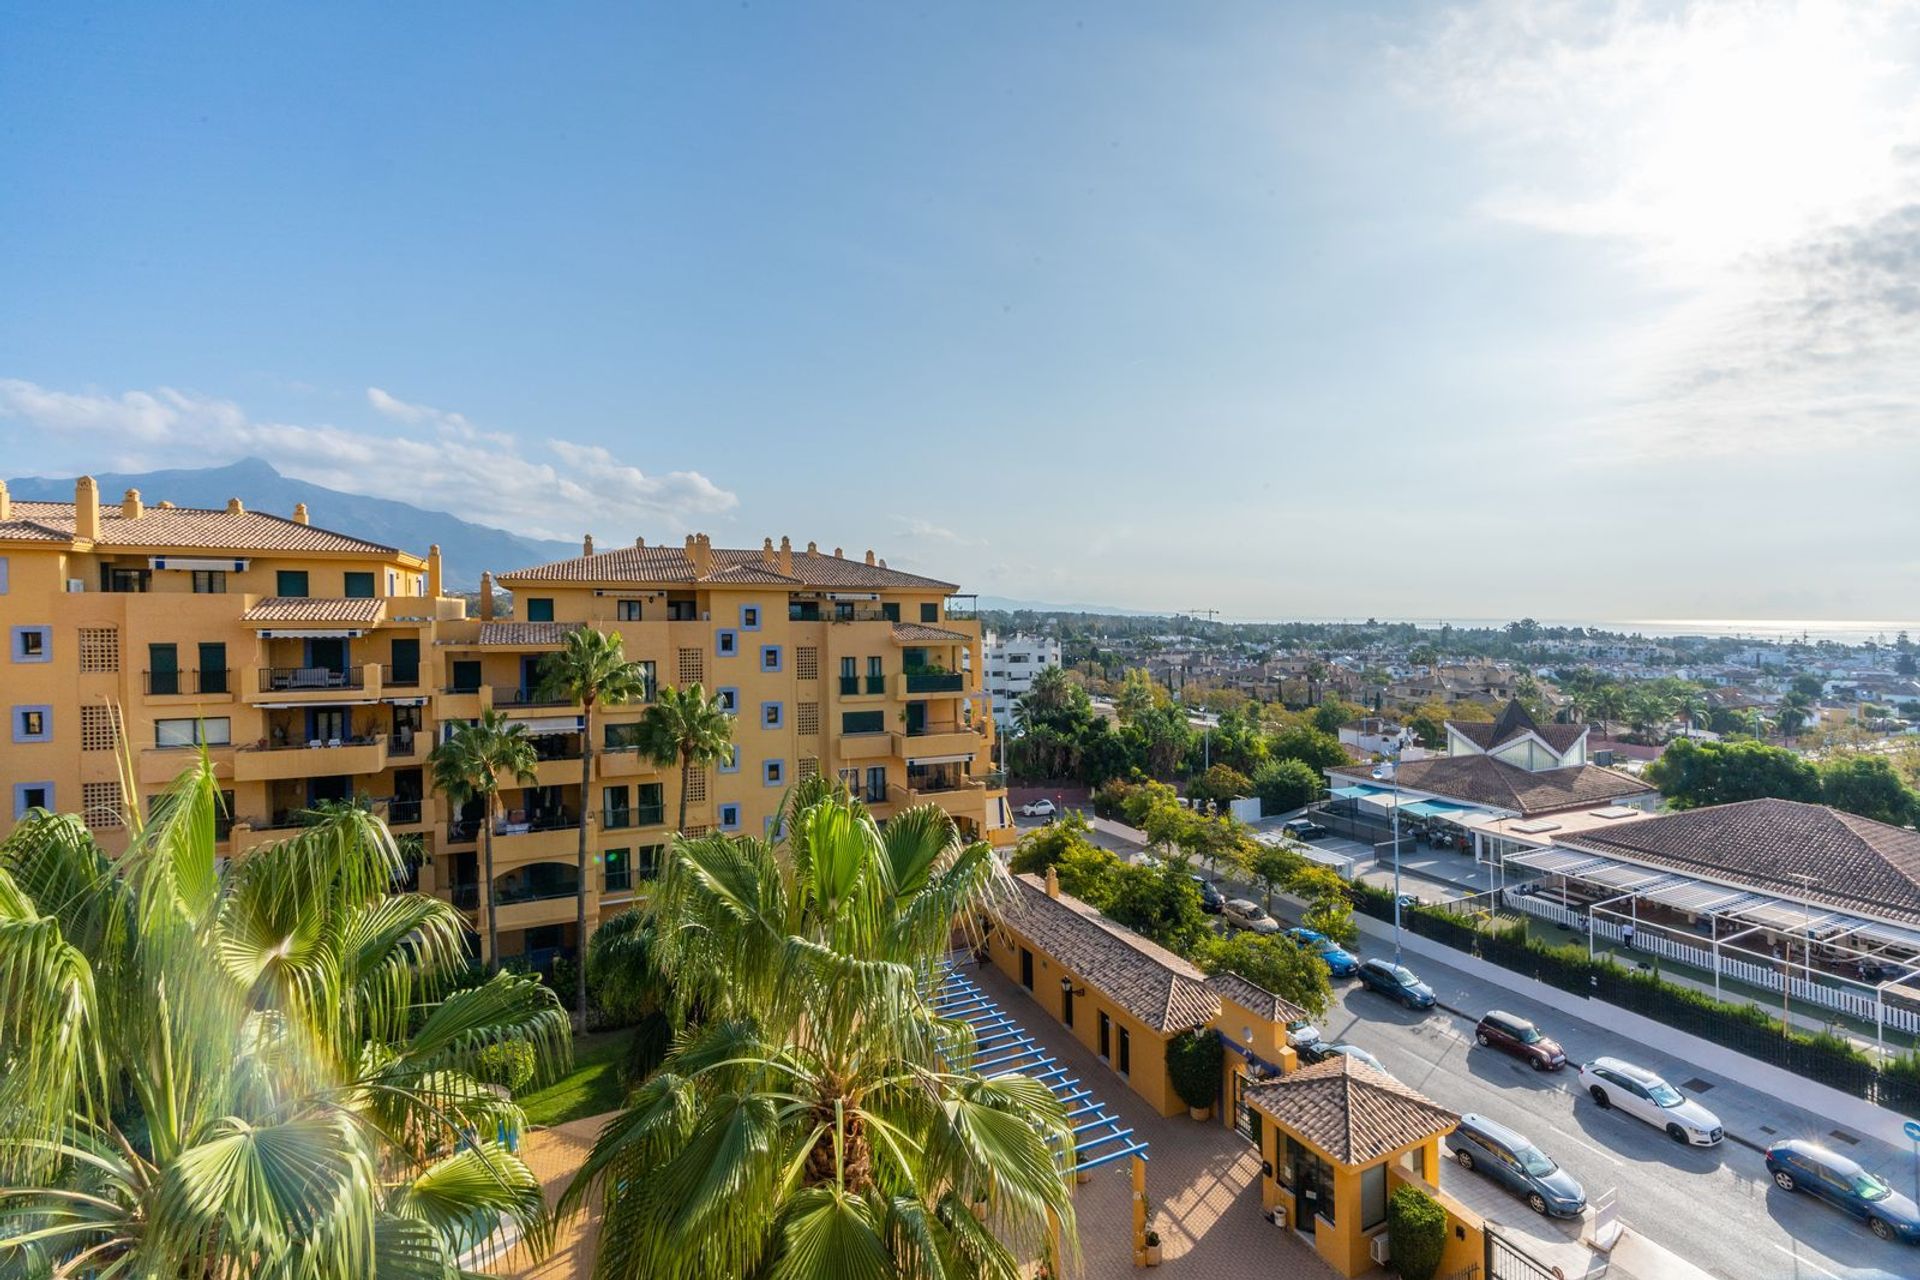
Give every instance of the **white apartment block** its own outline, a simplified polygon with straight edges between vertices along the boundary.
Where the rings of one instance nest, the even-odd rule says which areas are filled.
[[[1004,637],[990,631],[985,639],[986,676],[984,686],[989,694],[996,727],[1002,729],[1011,728],[1014,705],[1031,687],[1034,678],[1044,669],[1061,666],[1061,649],[1058,639],[1020,634]]]

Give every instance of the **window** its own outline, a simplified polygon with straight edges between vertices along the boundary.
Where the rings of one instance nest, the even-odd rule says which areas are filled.
[[[665,809],[663,783],[641,783],[636,788],[636,802],[634,812],[634,826],[657,826],[664,822]]]
[[[803,736],[817,736],[820,731],[820,710],[818,702],[803,702],[796,705],[796,732]]]
[[[624,785],[603,787],[603,827],[608,830],[624,829],[632,825],[632,812],[629,806],[630,789]]]
[[[899,623],[901,607],[898,602],[884,602],[881,606],[881,613],[885,620],[894,623]]]
[[[755,631],[760,630],[760,620],[761,614],[760,607],[756,604],[740,605],[740,630]]]
[[[738,651],[738,639],[737,632],[731,629],[721,629],[716,634],[716,652],[718,656],[725,657],[735,656]]]
[[[602,892],[627,891],[632,889],[632,866],[629,849],[607,849],[602,856],[603,872]]]
[[[761,703],[761,720],[763,728],[774,729],[783,727],[784,721],[783,703],[775,701]]]
[[[1100,1058],[1111,1061],[1111,1020],[1108,1014],[1103,1010],[1098,1015],[1097,1053]]]
[[[939,605],[935,603],[922,603],[919,607],[920,622],[925,623],[937,623],[939,619]]]
[[[230,744],[230,718],[181,718],[161,719],[154,722],[156,748],[176,748],[202,745],[221,746]]]
[[[1378,1164],[1362,1172],[1360,1183],[1361,1197],[1361,1229],[1365,1232],[1386,1222],[1387,1185],[1387,1165]]]
[[[117,673],[120,668],[120,644],[118,631],[114,628],[81,628],[78,632],[78,647],[80,670],[83,674],[98,673]]]
[[[617,621],[637,622],[642,620],[642,601],[637,599],[620,599],[615,602],[615,615]]]
[[[842,735],[857,735],[885,732],[885,711],[842,712]]]
[[[604,749],[608,751],[638,750],[640,744],[642,728],[638,721],[625,723],[608,723],[603,725],[603,739]]]
[[[191,572],[192,591],[196,594],[225,594],[227,590],[227,572],[217,570],[196,570]]]
[[[52,660],[52,628],[43,626],[12,627],[11,659],[17,663],[46,663]]]
[[[885,673],[884,660],[877,656],[868,657],[865,690],[866,694],[883,694],[885,690]]]
[[[1069,979],[1063,984],[1062,993],[1062,1022],[1071,1029],[1074,1025],[1074,1002],[1073,989]]]
[[[1116,1068],[1121,1075],[1126,1076],[1130,1074],[1130,1032],[1123,1026],[1119,1028],[1118,1053]]]
[[[719,828],[724,831],[737,831],[740,826],[740,806],[736,804],[724,804],[719,807]]]
[[[782,785],[785,781],[785,764],[783,760],[774,759],[763,762],[763,785],[768,786]]]
[[[119,741],[119,720],[114,708],[106,706],[82,706],[81,711],[81,746],[83,751],[115,750]]]
[[[20,782],[13,785],[13,816],[16,821],[22,818],[31,810],[36,809],[52,810],[54,806],[54,786],[52,782]]]
[[[857,660],[850,656],[841,658],[839,682],[841,695],[846,696],[857,695],[859,691]]]
[[[778,645],[762,645],[760,651],[760,669],[764,672],[780,672],[783,668],[783,654],[782,647]]]
[[[17,743],[44,742],[51,740],[51,707],[46,705],[14,707],[12,740]]]
[[[279,570],[276,574],[276,595],[283,597],[305,597],[309,594],[308,585],[308,572],[299,570]]]
[[[801,680],[817,680],[819,675],[818,657],[819,653],[817,646],[797,646],[795,653],[795,678]]]
[[[738,708],[738,689],[734,687],[722,687],[715,691],[721,709],[728,714],[737,714]]]
[[[347,598],[375,598],[375,576],[372,572],[360,571],[351,571],[343,573],[343,596]]]
[[[550,622],[554,620],[554,602],[552,598],[529,598],[526,602],[526,620],[536,622]]]
[[[172,695],[181,692],[179,675],[177,646],[170,643],[149,645],[148,693],[155,695]]]
[[[451,665],[451,685],[448,691],[455,693],[468,693],[477,692],[481,684],[482,674],[482,664],[476,660],[456,660]]]
[[[124,825],[123,795],[119,781],[87,782],[82,784],[82,819],[89,829],[105,829],[118,828]]]
[[[683,648],[678,650],[678,665],[679,683],[685,684],[704,681],[704,655],[702,650],[695,648]]]
[[[738,744],[730,744],[730,755],[719,763],[718,768],[720,773],[738,773],[740,766],[740,752]]]
[[[1020,951],[1020,959],[1021,981],[1022,985],[1031,992],[1034,988],[1034,957],[1031,951],[1023,947]]]
[[[662,844],[641,846],[637,851],[637,872],[641,881],[651,881],[657,879],[665,848]]]
[[[6,594],[9,589],[9,557],[0,556],[0,594]]]
[[[885,766],[870,766],[866,772],[865,802],[870,804],[885,803],[887,796],[887,770]]]
[[[148,593],[151,583],[151,569],[132,568],[103,565],[101,571],[102,591],[108,593]]]

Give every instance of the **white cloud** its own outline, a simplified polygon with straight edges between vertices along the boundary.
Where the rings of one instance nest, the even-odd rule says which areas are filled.
[[[1920,370],[1910,356],[1920,329],[1912,276],[1920,246],[1920,3],[1690,3],[1671,6],[1495,2],[1450,11],[1424,46],[1399,53],[1411,95],[1440,110],[1475,143],[1485,182],[1476,206],[1486,218],[1580,240],[1642,290],[1646,311],[1597,361],[1606,371],[1604,403],[1584,429],[1592,459],[1796,454],[1837,445],[1911,449],[1914,436],[1900,426],[1920,409]]]
[[[960,547],[984,546],[984,539],[971,538],[924,518],[893,514],[892,519],[898,524],[900,533],[908,539]]]
[[[73,447],[60,462],[81,468],[135,470],[193,462],[216,464],[251,454],[263,457],[285,473],[338,489],[391,498],[534,536],[572,538],[593,529],[617,535],[664,524],[677,532],[736,508],[739,499],[697,471],[677,471],[654,475],[622,462],[602,447],[549,438],[524,448],[511,433],[479,430],[464,416],[401,400],[375,387],[367,390],[368,403],[382,416],[408,430],[363,431],[345,427],[256,421],[237,402],[166,388],[110,394],[53,390],[21,379],[0,379],[0,422],[11,421]]]

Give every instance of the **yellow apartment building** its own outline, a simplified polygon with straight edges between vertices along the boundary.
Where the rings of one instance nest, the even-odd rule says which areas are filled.
[[[525,724],[539,756],[534,785],[503,790],[495,831],[495,894],[504,954],[540,962],[575,945],[576,822],[586,804],[593,855],[589,918],[595,921],[636,901],[669,836],[679,799],[679,774],[642,758],[632,744],[645,703],[601,712],[588,794],[581,795],[581,709],[537,700],[538,666],[579,625],[615,630],[657,683],[702,682],[728,696],[738,718],[736,758],[692,779],[690,828],[764,832],[788,783],[824,768],[838,774],[884,819],[904,804],[938,803],[966,833],[1006,843],[1013,837],[1002,784],[988,767],[992,745],[977,622],[952,616],[953,585],[810,549],[714,550],[704,535],[681,546],[622,548],[506,574],[516,617],[469,616],[463,600],[444,595],[437,548],[424,558],[312,525],[303,507],[285,517],[247,510],[238,498],[222,509],[183,509],[130,492],[104,505],[92,479],[79,480],[73,503],[13,502],[0,484],[0,711],[0,837],[34,806],[80,812],[107,848],[124,843],[126,805],[146,806],[204,744],[227,791],[221,853],[231,856],[286,836],[316,802],[366,798],[419,847],[418,886],[451,898],[486,936],[478,863],[479,812],[455,812],[429,788],[427,754],[454,724],[494,707]],[[118,758],[130,755],[140,796],[123,796]]]

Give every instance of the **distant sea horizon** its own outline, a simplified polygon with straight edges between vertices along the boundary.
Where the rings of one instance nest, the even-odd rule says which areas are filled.
[[[1613,620],[1548,619],[1535,619],[1542,627],[1581,628],[1652,638],[1687,636],[1748,639],[1777,643],[1830,641],[1843,644],[1892,643],[1902,630],[1920,639],[1920,621],[1805,619],[1661,619]],[[1423,629],[1438,629],[1445,625],[1468,629],[1502,628],[1514,619],[1500,618],[1415,618],[1411,619],[1380,619],[1384,621],[1407,622]],[[1290,619],[1290,621],[1325,623],[1361,621],[1353,618]]]

